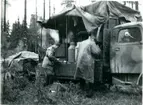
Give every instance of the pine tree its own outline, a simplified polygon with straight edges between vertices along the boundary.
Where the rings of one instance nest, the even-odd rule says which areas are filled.
[[[28,48],[29,51],[38,52],[38,35],[39,37],[38,30],[41,28],[39,27],[38,26],[36,22],[36,17],[33,13],[31,16],[30,22],[30,26],[28,30],[28,34],[30,42],[29,43],[29,50]]]
[[[6,26],[5,32],[4,29],[4,22],[2,22],[1,27],[1,54],[3,58],[5,58],[7,54],[8,45],[10,33],[9,30],[10,32],[9,25],[9,21],[7,21]],[[1,21],[3,21],[2,19]]]
[[[2,41],[1,39],[2,43],[1,41],[3,47],[4,43],[6,43],[6,40],[7,42],[10,34],[10,31],[9,26],[10,28],[9,23],[9,21],[7,21],[6,26],[5,33],[4,30],[4,25],[2,21],[1,28],[1,37]]]
[[[22,30],[22,26],[19,21],[19,18],[18,21],[15,22],[12,27],[12,31],[9,39],[10,39],[11,46],[10,44],[9,48],[11,49],[16,48],[19,42],[20,39],[21,41],[23,37],[22,36],[23,31]]]
[[[62,2],[62,6],[63,4],[67,7],[71,7],[73,2],[75,1],[73,0],[63,0]]]
[[[7,21],[6,26],[6,41],[9,42],[10,38],[9,40],[10,36],[10,28],[9,21]]]

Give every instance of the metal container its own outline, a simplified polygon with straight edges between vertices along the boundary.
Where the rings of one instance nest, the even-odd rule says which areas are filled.
[[[75,43],[73,42],[71,42],[69,47],[68,50],[68,62],[71,63],[75,62]]]

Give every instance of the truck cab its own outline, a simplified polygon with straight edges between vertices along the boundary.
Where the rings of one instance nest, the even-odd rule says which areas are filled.
[[[118,81],[137,83],[135,82],[141,83],[141,79],[140,79],[142,71],[142,63],[143,65],[142,58],[142,54],[143,48],[142,50],[143,42],[143,38],[142,40],[143,32],[143,22],[130,22],[132,23],[127,23],[115,26],[113,29],[112,33],[111,31],[110,48],[110,67],[113,79],[113,83],[117,80]]]

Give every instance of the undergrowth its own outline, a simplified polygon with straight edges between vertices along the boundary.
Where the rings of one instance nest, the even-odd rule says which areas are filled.
[[[45,77],[43,73],[41,73],[36,79],[36,81],[34,82],[29,81],[26,77],[22,76],[16,74],[15,78],[11,79],[8,79],[2,82],[2,103],[12,105],[12,104],[17,105],[45,105],[43,104],[50,105],[141,105],[142,97],[142,95],[140,94],[128,94],[117,91],[113,91],[103,88],[104,89],[99,88],[94,91],[94,96],[91,98],[87,98],[86,96],[86,92],[81,90],[80,87],[79,83],[74,83],[71,81],[66,82],[62,83],[56,82],[56,83],[60,84],[64,87],[66,87],[62,89],[61,86],[59,90],[57,90],[57,85],[53,84],[50,85],[45,87],[43,85],[45,81]],[[100,87],[96,85],[95,85],[95,87]],[[50,91],[53,90],[54,92]]]

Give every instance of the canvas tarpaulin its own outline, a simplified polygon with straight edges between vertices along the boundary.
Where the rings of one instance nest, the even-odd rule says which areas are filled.
[[[72,7],[64,8],[62,11],[55,15],[51,17],[47,20],[42,23],[44,24],[42,24],[44,28],[47,28],[56,29],[60,26],[64,24],[65,24],[66,20],[66,16],[68,16],[66,14],[70,11],[76,8],[74,5]]]
[[[123,18],[127,21],[134,22],[140,20],[141,20],[141,16],[139,11],[134,10],[119,3],[120,2],[112,1],[100,1],[96,2],[87,6],[80,7],[76,7],[74,6],[70,8],[64,9],[64,11],[63,11],[57,15],[54,16],[50,18],[47,22],[43,23],[43,26],[46,28],[55,28],[60,24],[65,24],[65,20],[67,16],[76,17],[81,17],[85,26],[86,30],[89,32],[95,29],[101,25],[108,21],[109,18]],[[78,23],[78,21],[74,20]]]
[[[20,52],[15,54],[11,56],[10,56],[4,60],[8,63],[8,66],[11,66],[13,63],[22,61],[26,59],[32,59],[34,61],[38,62],[39,61],[39,57],[38,54],[34,53],[35,52],[26,51],[22,51]]]

